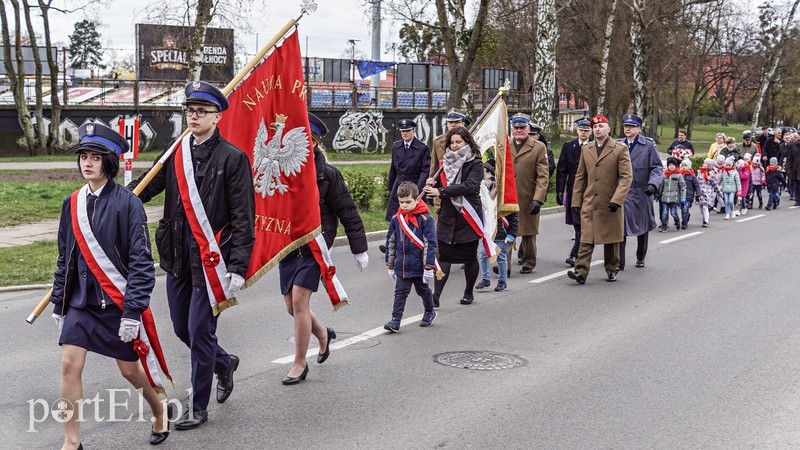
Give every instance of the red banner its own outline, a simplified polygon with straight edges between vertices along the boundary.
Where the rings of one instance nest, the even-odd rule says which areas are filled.
[[[306,94],[299,40],[295,29],[228,97],[230,108],[224,112],[218,127],[222,135],[249,156],[253,167],[253,180],[256,193],[255,243],[246,279],[247,287],[272,268],[288,253],[313,239],[319,231],[321,221],[312,143],[306,106]]]

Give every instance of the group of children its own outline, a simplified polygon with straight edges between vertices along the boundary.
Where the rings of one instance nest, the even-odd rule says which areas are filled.
[[[741,215],[747,214],[748,208],[753,208],[754,198],[758,198],[758,209],[763,207],[762,189],[766,187],[768,195],[766,210],[776,209],[780,202],[780,191],[787,185],[780,165],[775,157],[771,158],[765,170],[761,163],[761,156],[757,153],[754,158],[747,152],[741,160],[735,161],[733,157],[718,156],[716,160],[706,159],[696,174],[693,170],[691,160],[687,158],[679,161],[676,157],[667,157],[667,166],[656,196],[660,204],[661,222],[660,231],[665,233],[668,229],[669,215],[673,217],[677,230],[686,229],[691,215],[690,210],[695,200],[700,208],[703,218],[702,227],[709,227],[710,212],[716,205],[718,212],[725,213],[725,220],[729,220]],[[681,216],[677,215],[679,205],[681,210]]]

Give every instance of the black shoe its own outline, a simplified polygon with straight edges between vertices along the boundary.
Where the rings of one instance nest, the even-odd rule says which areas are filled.
[[[635,267],[640,268],[646,267],[645,266],[645,264],[643,260],[637,260]]]
[[[384,244],[380,244],[379,247],[380,252],[385,254],[386,252],[386,246]]]
[[[565,262],[566,264],[572,267],[574,267],[576,262],[576,257],[571,255],[565,260]]]
[[[617,278],[615,273],[610,272],[608,273],[607,274],[607,279],[606,281],[610,282],[614,282],[618,279]]]
[[[325,362],[330,354],[330,344],[331,340],[336,338],[336,333],[332,328],[326,327],[327,333],[327,341],[326,350],[323,354],[322,352],[318,354],[317,363],[321,364]]]
[[[619,270],[617,271],[623,271],[625,270],[625,266],[623,265],[619,265],[617,269]]]
[[[308,366],[307,363],[303,371],[300,376],[296,377],[286,377],[282,380],[282,384],[285,385],[290,385],[297,384],[300,382],[305,380],[308,373]]]
[[[435,293],[433,295],[433,299],[434,307],[438,308],[439,306],[439,295]]]
[[[493,266],[493,273],[498,274],[499,274],[499,270],[498,266]],[[511,270],[509,267],[507,270],[507,277],[510,277],[511,275]]]
[[[583,275],[578,272],[572,270],[568,270],[567,274],[569,278],[574,280],[579,284],[584,285],[586,280]]]
[[[171,420],[174,420],[174,406],[171,402],[167,406],[167,418],[168,420],[167,425],[167,429],[163,432],[158,433],[151,430],[151,433],[149,441],[151,445],[157,445],[163,443],[168,437],[170,433],[169,425]]]
[[[520,274],[531,274],[533,271],[533,269],[528,267],[523,266],[521,270],[520,269]]]
[[[465,298],[467,297],[460,299],[460,304],[465,305],[467,305],[472,304],[472,303],[474,299],[472,298]]]
[[[82,443],[79,443],[79,445],[77,449],[78,450],[83,450],[83,448]]]
[[[237,356],[230,354],[231,361],[227,369],[217,375],[217,386],[216,399],[218,403],[224,403],[229,397],[233,393],[234,383],[233,373],[237,370],[239,363],[239,359]]]
[[[207,410],[192,410],[188,404],[187,409],[181,417],[175,424],[175,430],[189,430],[197,428],[208,421]]]

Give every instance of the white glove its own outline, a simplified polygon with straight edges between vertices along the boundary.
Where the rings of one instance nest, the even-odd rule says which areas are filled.
[[[357,265],[357,266],[361,272],[365,271],[367,267],[369,259],[368,255],[365,251],[361,253],[353,255]]]
[[[505,241],[506,245],[507,244],[513,243],[515,240],[515,236],[511,235],[507,235],[504,241]]]
[[[235,273],[228,272],[225,276],[230,279],[229,290],[234,293],[238,292],[241,288],[245,281],[243,277]]]
[[[396,277],[395,270],[393,269],[387,269],[388,274],[390,277],[391,278],[396,281]]]
[[[428,284],[432,281],[434,280],[434,273],[433,269],[425,269],[423,273],[423,282],[424,284]]]
[[[122,318],[120,322],[120,326],[118,335],[123,342],[130,342],[138,336],[140,322],[137,320],[126,318]]]
[[[63,327],[63,320],[64,316],[59,314],[53,313],[52,316],[54,320],[58,327],[59,331],[62,331]]]

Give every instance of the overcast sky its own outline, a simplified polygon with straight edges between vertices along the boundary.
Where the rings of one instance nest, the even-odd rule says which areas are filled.
[[[357,39],[356,50],[371,58],[371,30],[369,6],[364,6],[364,0],[317,0],[318,8],[316,12],[303,18],[300,23],[299,30],[303,56],[308,42],[308,56],[341,58],[348,47],[348,39]],[[101,41],[104,46],[132,51],[135,46],[134,32],[136,23],[144,23],[144,6],[148,3],[132,0],[109,0],[106,8],[97,8],[91,12],[78,12],[67,15],[51,13],[53,41],[66,43],[69,35],[73,32],[75,23],[86,18],[99,19],[104,26],[100,29]],[[251,21],[254,32],[248,36],[239,30],[234,31],[236,43],[244,46],[247,52],[252,54],[256,53],[256,45],[264,45],[287,21],[300,14],[300,0],[265,0],[269,7],[254,11]],[[392,60],[393,54],[385,53],[386,43],[397,40],[397,26],[386,19],[383,25],[381,44],[381,60]]]

